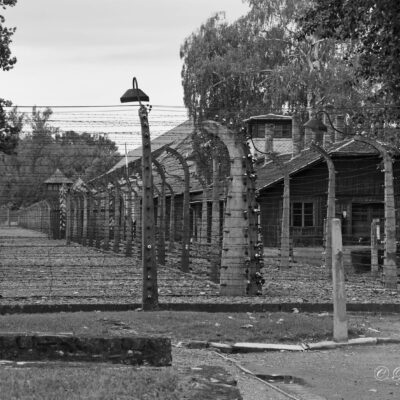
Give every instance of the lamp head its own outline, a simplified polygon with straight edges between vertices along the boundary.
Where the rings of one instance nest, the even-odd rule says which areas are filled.
[[[138,87],[136,78],[134,76],[133,81],[133,88],[126,91],[120,99],[121,103],[133,102],[137,102],[141,103],[143,100],[143,102],[147,102],[149,101],[149,97],[140,89]]]
[[[306,128],[309,128],[316,131],[327,131],[327,127],[326,126],[320,119],[314,117],[312,118],[304,124],[305,129]]]

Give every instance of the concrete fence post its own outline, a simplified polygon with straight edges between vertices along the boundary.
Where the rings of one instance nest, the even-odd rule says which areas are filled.
[[[373,219],[371,225],[371,275],[375,278],[377,278],[379,274],[379,270],[378,249],[378,231],[380,228],[379,223],[379,219]]]
[[[341,342],[348,342],[348,331],[346,311],[345,277],[344,275],[342,242],[341,225],[341,221],[337,218],[332,218],[331,223],[332,249],[332,270],[333,292],[333,335],[334,341]]]

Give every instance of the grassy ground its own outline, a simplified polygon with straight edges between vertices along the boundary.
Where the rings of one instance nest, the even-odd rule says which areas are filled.
[[[126,367],[120,368],[85,364],[81,367],[66,367],[59,364],[54,366],[14,368],[0,369],[0,384],[1,400],[17,399],[24,400],[72,400],[85,399],[89,400],[114,399],[151,400],[155,399],[176,400],[182,399],[183,393],[179,383],[180,377],[173,371],[147,369],[140,370]]]
[[[228,342],[246,341],[279,342],[315,341],[332,338],[332,315],[322,314],[288,313],[231,313],[171,312],[170,311],[148,312],[130,311],[132,312],[87,312],[48,314],[17,314],[0,316],[0,332],[72,332],[78,335],[112,335],[161,335],[169,337],[175,342],[189,339]],[[362,335],[371,336],[383,336],[398,332],[400,327],[397,316],[384,316],[363,314],[349,315],[349,333],[351,337]]]
[[[280,342],[314,341],[332,338],[332,316],[321,314],[288,313],[243,313],[157,312],[104,312],[41,314],[17,314],[0,316],[0,332],[72,332],[78,335],[109,336],[120,335],[161,335],[170,337],[174,343],[186,340],[209,340],[225,342],[241,341]],[[214,365],[218,361],[212,352],[173,347],[173,368],[152,368],[138,369],[126,366],[95,364],[76,365],[59,363],[18,366],[0,365],[0,400],[59,400],[92,399],[175,400],[195,398],[188,391],[198,386],[199,382],[194,381],[188,370],[201,364]],[[397,315],[384,315],[359,314],[349,316],[350,336],[400,336],[400,323]],[[254,382],[241,381],[238,373],[235,377],[239,382],[239,387],[246,400],[274,398],[260,395],[267,389],[252,393]],[[273,372],[279,361],[262,363],[264,369],[272,364]],[[304,367],[308,353],[301,353]],[[180,357],[177,351],[185,352]]]

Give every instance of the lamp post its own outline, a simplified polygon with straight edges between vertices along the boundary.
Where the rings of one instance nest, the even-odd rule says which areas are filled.
[[[147,108],[141,103],[144,101],[149,102],[149,97],[142,91],[138,87],[136,78],[134,76],[133,80],[132,89],[128,89],[121,98],[121,103],[132,102],[139,102],[139,109],[138,113],[141,125],[142,145],[142,161],[141,165],[142,173],[142,249],[142,271],[143,275],[142,284],[142,304],[143,310],[155,310],[158,306],[157,264],[156,266],[155,245],[154,208],[151,147],[150,134]]]

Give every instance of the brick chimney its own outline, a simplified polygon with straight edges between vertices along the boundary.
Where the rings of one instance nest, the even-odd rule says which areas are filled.
[[[300,120],[298,115],[293,115],[292,118],[292,144],[293,148],[292,153],[292,157],[294,157],[301,153],[302,147],[302,142],[300,124]]]
[[[335,119],[335,128],[341,132],[344,132],[345,128],[345,123],[344,116],[342,115],[337,115]],[[337,131],[335,131],[335,142],[339,141],[344,140],[345,137],[344,134],[340,133]]]
[[[335,141],[335,132],[330,123],[327,115],[325,114],[324,113],[323,120],[324,124],[326,125],[327,129],[324,133],[323,138],[323,147],[326,148],[330,147]],[[331,119],[332,121],[332,116]]]
[[[273,141],[274,129],[275,125],[270,123],[266,123],[265,126],[265,145],[264,149],[265,153],[268,153],[273,152]]]

